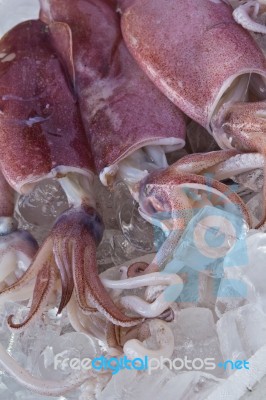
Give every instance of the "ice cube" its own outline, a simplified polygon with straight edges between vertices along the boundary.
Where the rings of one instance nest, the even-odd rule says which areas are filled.
[[[196,371],[192,372],[181,372],[175,375],[168,368],[164,367],[152,372],[150,375],[146,372],[139,372],[122,370],[116,375],[114,375],[97,400],[145,400],[149,399],[158,400],[164,399],[171,400],[204,400],[208,394],[212,392],[222,380],[216,378],[212,375]]]
[[[147,371],[143,372],[134,370],[122,370],[112,377],[112,378],[97,400],[132,400],[139,399],[137,400],[157,399],[158,392],[175,376],[168,368],[164,367],[153,372],[149,375]]]
[[[259,307],[253,304],[247,304],[247,305],[225,313],[217,323],[217,330],[221,346],[221,351],[225,360],[228,360],[247,359],[253,355],[259,349],[266,344],[266,315]]]
[[[183,290],[180,295],[176,301],[180,308],[184,308],[196,306],[210,308],[208,309],[214,310],[216,301],[218,288],[219,288],[220,278],[216,278],[209,275],[205,274],[205,272],[197,271],[194,269],[186,266],[177,273],[182,277],[184,284]],[[170,272],[169,267],[166,271]]]
[[[246,261],[245,265],[226,268],[224,270],[224,275],[219,290],[216,305],[216,312],[218,317],[220,317],[226,312],[249,303],[256,304],[266,312],[266,290],[265,286],[266,270],[265,264],[266,246],[266,234],[252,229],[248,234],[245,241],[246,253]]]
[[[59,215],[68,208],[68,204],[66,196],[60,184],[57,180],[50,179],[46,179],[41,182],[27,195],[23,195],[18,199],[17,208],[23,219],[30,223],[34,225],[41,226],[51,225]]]
[[[156,400],[166,399],[169,400],[205,400],[207,395],[213,392],[223,380],[217,378],[212,375],[205,373],[197,371],[191,372],[182,372],[178,374],[167,383],[157,395]]]
[[[142,256],[146,256],[146,252],[135,247],[128,241],[120,230],[115,230],[111,229],[109,230],[105,230],[103,238],[97,250],[97,258],[99,267],[101,272],[111,267],[116,266],[122,265],[126,262]]]
[[[95,179],[94,186],[93,190],[96,198],[96,206],[97,210],[103,219],[106,229],[119,229],[119,225],[117,219],[117,209],[118,205],[115,200],[115,196],[114,192],[103,186],[99,179]]]
[[[23,321],[28,313],[29,308],[20,304],[12,302],[7,302],[1,312],[0,317],[0,339],[1,343],[9,354],[16,359],[19,364],[35,376],[40,377],[44,377],[43,371],[45,370],[43,363],[44,361],[43,351],[47,345],[58,341],[62,341],[60,334],[65,325],[66,321],[62,315],[57,317],[57,320],[48,319],[48,316],[44,314],[44,318],[37,320],[27,327],[24,332],[20,333],[19,332],[11,333],[7,324],[7,317],[11,314],[15,314],[15,320],[19,322]],[[1,400],[9,399],[16,400],[58,400],[73,399],[70,397],[50,397],[38,395],[26,389],[13,378],[8,375],[4,370],[0,370],[0,396]],[[56,370],[49,374],[51,379],[56,379]],[[77,392],[73,400],[77,398]]]
[[[125,237],[132,246],[141,251],[146,252],[150,252],[154,251],[154,242],[157,232],[152,225],[143,219],[140,215],[138,211],[138,204],[134,201],[132,196],[127,186],[122,182],[117,182],[114,188],[115,214],[117,215],[117,219],[119,223],[119,226]]]
[[[212,312],[205,308],[195,307],[193,308],[188,308],[184,309],[179,312],[175,321],[171,324],[175,339],[175,349],[172,358],[178,358],[185,359],[186,356],[191,361],[198,358],[202,360],[206,358],[211,358],[217,364],[223,360],[220,349],[220,345]],[[224,371],[217,367],[211,372],[215,375],[220,377],[224,375]],[[204,372],[208,372],[208,370],[203,365],[202,370]],[[193,365],[190,362],[188,370]]]
[[[251,171],[245,172],[238,175],[234,177],[234,181],[240,184],[244,187],[250,189],[255,192],[259,192],[262,190],[263,184],[263,170],[261,169],[254,169]]]

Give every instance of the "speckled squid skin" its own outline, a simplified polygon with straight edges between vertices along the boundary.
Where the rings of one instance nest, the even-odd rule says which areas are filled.
[[[19,192],[24,190],[23,185],[42,179],[53,171],[53,175],[62,171],[62,166],[65,172],[75,169],[81,173],[90,175],[93,166],[87,141],[76,100],[72,93],[70,82],[52,46],[47,26],[42,21],[28,21],[17,26],[4,36],[0,42],[0,162],[3,173],[11,186]]]
[[[266,63],[263,55],[248,32],[236,23],[232,16],[232,9],[222,1],[204,0],[197,1],[185,0],[137,0],[133,1],[123,0],[120,3],[123,12],[122,21],[122,29],[124,38],[130,51],[150,78],[162,91],[170,99],[186,114],[208,129],[211,117],[222,87],[225,83],[230,81],[236,76],[247,73],[255,72],[266,76]]]
[[[5,179],[0,169],[0,217],[11,217],[13,216],[14,208],[14,195],[13,191],[8,184]]]
[[[126,48],[121,36],[119,15],[115,11],[114,2],[102,0],[80,0],[76,2],[69,0],[42,0],[41,18],[46,22],[57,21],[67,23],[72,31],[74,64],[75,68],[75,82],[86,132],[90,140],[97,169],[99,173],[106,167],[114,164],[145,144],[155,143],[159,139],[173,138],[175,142],[184,140],[185,132],[185,123],[183,114],[154,86],[138,66]],[[53,32],[56,25],[51,24],[50,28]]]

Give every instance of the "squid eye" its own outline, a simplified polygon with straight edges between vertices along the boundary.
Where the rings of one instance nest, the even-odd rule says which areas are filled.
[[[146,212],[147,212],[151,215],[163,213],[165,212],[165,204],[158,199],[154,197],[146,199],[145,206]]]
[[[153,201],[149,200],[147,202],[147,210],[149,214],[154,214],[158,212],[158,211],[155,206],[154,207]]]

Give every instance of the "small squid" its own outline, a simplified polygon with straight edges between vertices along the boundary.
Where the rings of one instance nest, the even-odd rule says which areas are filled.
[[[18,281],[2,291],[0,301],[5,301],[15,294],[20,298],[27,287],[33,283],[34,288],[30,312],[25,321],[17,323],[11,315],[8,320],[9,326],[16,330],[22,329],[41,313],[49,300],[59,276],[62,290],[58,313],[66,306],[74,292],[79,306],[84,312],[91,313],[96,309],[104,314],[114,323],[130,326],[139,323],[142,319],[128,317],[115,305],[106,291],[98,275],[96,257],[96,249],[102,237],[104,227],[101,218],[95,209],[95,203],[92,188],[94,169],[91,153],[83,127],[75,96],[71,87],[70,70],[65,69],[55,51],[48,27],[42,21],[28,21],[17,26],[4,36],[0,42],[0,54],[7,54],[0,62],[0,163],[3,175],[10,186],[18,193],[29,193],[36,184],[46,178],[58,179],[67,196],[70,208],[57,219],[49,235],[44,242],[29,268]]]
[[[213,136],[222,149],[236,149],[241,152],[266,154],[265,128],[266,104],[265,99],[266,79],[266,63],[264,55],[250,34],[233,20],[231,6],[219,1],[203,0],[199,2],[167,0],[149,0],[144,2],[140,0],[119,1],[122,14],[121,24],[123,35],[129,50],[141,67],[158,88],[177,106],[187,115],[207,129]],[[259,91],[254,91],[254,85],[259,87]]]
[[[57,45],[58,51],[62,53],[62,43],[70,42],[66,47],[71,48],[75,77],[75,86],[88,139],[90,141],[97,170],[103,184],[111,186],[115,179],[122,179],[128,186],[134,198],[139,202],[141,215],[149,221],[164,227],[168,234],[173,231],[172,235],[160,251],[158,257],[165,261],[166,254],[171,252],[182,231],[193,214],[193,206],[184,189],[198,182],[201,190],[208,190],[211,184],[218,198],[224,202],[232,201],[244,207],[239,197],[235,194],[228,200],[224,194],[227,190],[226,186],[219,182],[208,182],[204,176],[190,176],[167,170],[168,166],[166,153],[184,146],[185,128],[185,117],[150,81],[136,64],[127,49],[121,35],[119,15],[115,11],[115,2],[92,0],[83,0],[76,4],[71,1],[43,0],[40,17],[48,24]],[[175,219],[175,226],[170,226],[167,221],[161,222],[158,216],[172,211],[177,213],[179,217]],[[66,66],[71,63],[64,56]],[[168,219],[171,225],[171,215]]]

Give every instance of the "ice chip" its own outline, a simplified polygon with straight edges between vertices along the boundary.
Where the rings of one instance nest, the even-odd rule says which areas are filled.
[[[252,304],[247,304],[247,305],[225,313],[217,323],[217,330],[221,346],[222,353],[225,360],[229,359],[235,361],[238,359],[242,360],[247,359],[253,355],[262,347],[266,344],[266,315],[260,308]]]
[[[220,349],[220,345],[212,312],[208,309],[198,307],[182,309],[178,314],[176,319],[173,323],[172,329],[175,337],[175,349],[172,358],[178,358],[185,359],[186,356],[190,363],[186,369],[186,365],[182,370],[189,369],[198,369],[193,367],[193,360],[199,358],[203,360],[210,357],[216,365],[223,360]],[[223,371],[217,367],[210,372],[219,377],[224,375]],[[203,372],[209,372],[204,361],[201,370]]]

